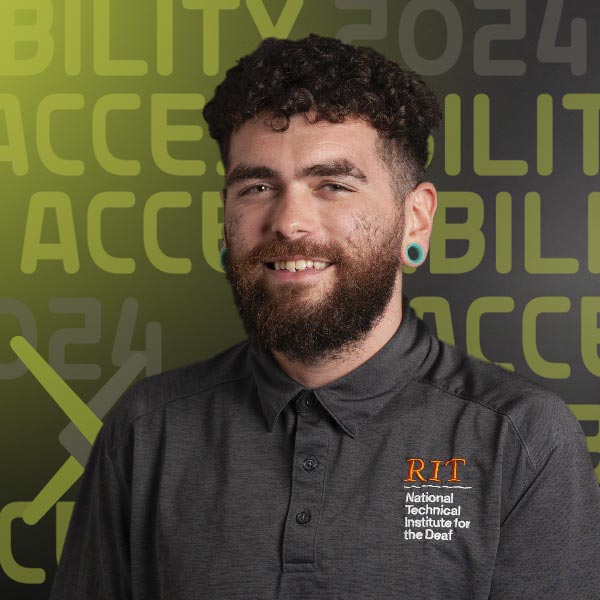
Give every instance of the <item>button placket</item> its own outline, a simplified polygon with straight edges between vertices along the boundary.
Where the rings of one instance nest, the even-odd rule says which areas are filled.
[[[297,415],[291,484],[290,502],[285,526],[282,562],[284,571],[290,572],[299,571],[314,571],[316,564],[317,527],[322,507],[326,470],[327,453],[330,431],[327,420],[322,418],[322,408],[312,393],[308,392],[296,400]]]

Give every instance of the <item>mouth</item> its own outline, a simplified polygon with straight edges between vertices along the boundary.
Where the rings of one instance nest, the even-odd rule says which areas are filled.
[[[268,261],[264,263],[267,268],[277,271],[285,271],[293,273],[303,271],[316,271],[323,270],[334,263],[321,259],[306,258],[286,257],[285,258]]]
[[[280,262],[275,262],[266,262],[262,264],[266,271],[267,278],[275,282],[283,283],[316,282],[324,278],[329,278],[326,274],[334,268],[334,264],[321,261],[315,261],[319,264],[315,267],[314,260],[312,266],[297,264],[301,261],[293,261],[290,267],[287,260],[283,268]]]

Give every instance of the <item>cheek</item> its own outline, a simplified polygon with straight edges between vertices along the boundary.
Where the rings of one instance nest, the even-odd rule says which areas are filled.
[[[242,254],[247,252],[259,243],[260,237],[259,225],[256,223],[256,219],[238,212],[226,213],[224,219],[224,223],[228,244],[231,251],[236,254],[238,253]]]
[[[373,215],[365,212],[357,215],[353,218],[351,235],[349,239],[353,240],[359,244],[372,243],[381,233],[384,223],[379,219],[374,218]]]
[[[240,220],[238,216],[231,216],[231,214],[226,211],[224,219],[224,225],[225,235],[227,239],[227,243],[230,249],[237,245],[239,243],[240,235]]]

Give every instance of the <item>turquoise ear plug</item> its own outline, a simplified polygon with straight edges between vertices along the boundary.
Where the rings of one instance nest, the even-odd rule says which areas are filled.
[[[220,263],[224,271],[226,270],[225,259],[226,253],[227,255],[227,250],[228,250],[226,246],[221,247],[220,256]]]
[[[411,242],[407,247],[405,252],[405,256],[407,263],[411,266],[418,266],[423,262],[425,253],[423,248],[421,244],[417,242]]]

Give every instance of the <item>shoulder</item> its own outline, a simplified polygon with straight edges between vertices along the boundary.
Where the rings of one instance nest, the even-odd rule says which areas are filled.
[[[245,340],[212,357],[167,371],[143,378],[130,386],[119,398],[106,417],[103,428],[111,446],[125,433],[136,420],[170,403],[189,396],[209,392],[216,387],[247,378],[251,375],[247,358],[248,340]]]
[[[430,354],[421,367],[417,379],[424,383],[473,405],[479,410],[492,413],[505,422],[523,447],[533,467],[566,437],[574,433],[583,433],[578,421],[560,396],[544,386],[516,373],[510,372],[496,365],[468,355],[464,350],[434,338]]]

